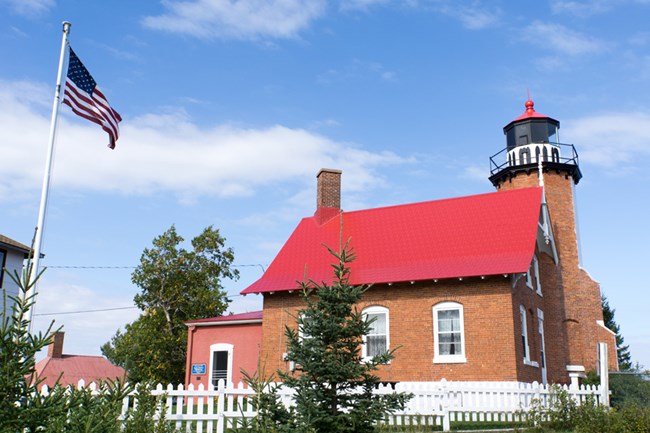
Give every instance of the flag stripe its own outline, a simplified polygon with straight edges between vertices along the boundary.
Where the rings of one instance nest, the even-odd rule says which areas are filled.
[[[69,106],[75,114],[101,126],[104,131],[108,133],[109,137],[109,148],[114,148],[119,135],[119,127],[118,123],[122,121],[121,116],[110,105],[107,99],[97,86],[95,81],[71,48],[69,47],[69,54],[68,71],[65,86],[63,103]]]

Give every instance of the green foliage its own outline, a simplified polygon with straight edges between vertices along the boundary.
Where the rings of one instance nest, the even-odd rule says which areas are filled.
[[[192,240],[192,250],[186,250],[179,245],[184,241],[173,226],[153,241],[153,247],[144,250],[139,265],[132,275],[132,282],[142,289],[134,298],[135,303],[144,313],[132,323],[126,326],[124,332],[118,330],[111,340],[102,346],[102,353],[112,362],[125,368],[132,382],[149,381],[163,383],[181,383],[184,379],[187,341],[187,330],[183,322],[194,319],[218,316],[224,313],[229,302],[221,283],[223,278],[238,279],[238,271],[230,269],[235,256],[232,249],[225,247],[225,239],[221,237],[218,230],[208,227],[198,236]]]
[[[0,431],[20,431],[28,426],[34,420],[46,419],[58,410],[59,405],[53,397],[50,404],[42,404],[39,398],[32,395],[34,391],[41,381],[35,375],[35,358],[37,353],[51,343],[53,338],[53,321],[46,332],[33,335],[29,333],[28,310],[33,306],[34,295],[25,299],[25,293],[35,285],[37,278],[33,282],[29,283],[32,273],[32,265],[30,259],[21,277],[15,270],[11,273],[5,269],[6,274],[10,276],[20,288],[20,293],[18,297],[8,297],[14,302],[11,311],[3,315],[0,327]],[[3,305],[6,309],[7,294],[3,289]]]
[[[620,326],[615,322],[614,317],[615,309],[611,308],[607,299],[603,294],[601,299],[603,314],[604,325],[613,332],[615,333],[617,351],[618,365],[620,370],[625,371],[632,368],[631,355],[629,349],[629,345],[624,345],[624,339],[620,332]]]
[[[302,296],[306,306],[297,317],[298,330],[287,326],[285,330],[288,348],[287,360],[296,367],[292,372],[278,372],[285,386],[295,389],[295,410],[292,414],[293,431],[338,432],[375,432],[375,423],[391,412],[403,408],[410,396],[402,394],[377,395],[373,391],[379,384],[379,379],[374,373],[380,364],[386,364],[393,356],[393,351],[384,353],[369,360],[362,360],[360,346],[363,336],[368,334],[371,329],[371,321],[365,319],[356,306],[368,286],[350,286],[348,264],[356,258],[347,243],[340,253],[329,250],[339,263],[334,264],[334,282],[330,285],[311,282],[301,284]]]
[[[44,379],[37,377],[35,369],[35,355],[54,340],[53,321],[46,331],[34,335],[29,332],[28,310],[33,306],[35,295],[27,297],[26,293],[35,285],[38,277],[31,281],[32,263],[29,259],[21,277],[15,270],[10,276],[19,287],[22,296],[9,298],[14,301],[11,314],[4,314],[0,326],[0,433],[20,432],[27,433],[169,433],[173,431],[163,419],[155,423],[151,421],[157,402],[155,398],[144,392],[137,395],[140,399],[138,406],[127,412],[124,426],[120,419],[123,400],[133,389],[121,380],[100,383],[95,391],[87,387],[82,389],[56,385],[47,392],[39,392],[38,388]],[[3,304],[6,305],[6,293],[3,293]]]
[[[650,381],[646,380],[642,377],[644,373],[637,364],[636,368],[622,374],[609,374],[609,380],[611,395],[610,402],[613,407],[620,409],[630,405],[650,407]],[[646,376],[649,373],[645,372]]]
[[[152,389],[151,385],[145,384],[141,384],[136,387],[135,396],[137,402],[137,406],[130,408],[127,412],[124,422],[124,433],[173,433],[177,431],[171,421],[167,421],[163,416],[159,416],[157,421],[157,415],[165,413],[166,408],[164,395],[154,396],[151,393]]]
[[[650,406],[627,405],[619,410],[598,405],[594,399],[588,399],[579,406],[566,391],[555,387],[551,394],[549,407],[544,406],[541,401],[535,401],[531,408],[526,414],[528,427],[527,431],[539,433],[563,432],[584,433],[650,433]]]
[[[258,366],[256,371],[252,374],[242,369],[243,380],[254,393],[251,404],[256,412],[256,416],[252,418],[240,417],[238,427],[234,429],[234,433],[254,432],[257,433],[272,433],[289,432],[291,424],[291,412],[287,410],[279,399],[277,392],[281,385],[275,382],[275,375],[264,376],[264,370],[258,358]]]

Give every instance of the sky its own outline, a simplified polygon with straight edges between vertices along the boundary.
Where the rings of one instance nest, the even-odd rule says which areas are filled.
[[[576,188],[582,265],[603,288],[635,362],[650,368],[650,283],[647,277],[650,159],[650,0],[535,1],[393,0],[189,0],[91,2],[75,0],[0,0],[0,43],[3,60],[0,77],[0,233],[29,245],[36,225],[62,33],[62,21],[71,21],[70,44],[123,120],[116,150],[107,149],[108,137],[99,127],[74,115],[66,105],[61,107],[43,245],[45,273],[39,284],[34,329],[45,329],[52,319],[66,331],[64,353],[95,355],[116,331],[139,316],[132,299],[138,291],[129,278],[144,249],[173,224],[187,242],[209,225],[217,227],[235,252],[235,264],[241,275],[237,281],[224,280],[234,313],[261,309],[261,295],[239,296],[239,292],[260,277],[301,218],[314,214],[316,174],[320,168],[342,169],[342,206],[345,211],[491,192],[489,157],[505,148],[504,126],[523,113],[528,91],[537,111],[561,121],[560,141],[576,145],[583,177]]]

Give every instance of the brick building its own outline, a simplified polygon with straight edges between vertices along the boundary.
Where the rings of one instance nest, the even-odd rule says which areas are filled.
[[[508,147],[492,157],[491,181],[498,192],[350,212],[340,210],[341,171],[322,169],[318,175],[316,214],[301,221],[262,277],[241,293],[264,295],[260,359],[268,370],[291,368],[283,357],[286,350],[284,325],[295,326],[295,317],[302,305],[295,281],[332,281],[332,257],[323,246],[339,249],[341,240],[349,239],[358,258],[350,265],[350,283],[372,285],[357,308],[376,320],[361,349],[364,357],[397,347],[394,360],[380,368],[379,375],[384,382],[441,380],[474,381],[570,382],[598,366],[598,342],[608,343],[610,369],[616,369],[615,335],[603,325],[599,287],[580,266],[574,204],[574,187],[582,177],[574,146],[556,143],[559,122],[536,112],[529,99],[525,113],[504,127]]]

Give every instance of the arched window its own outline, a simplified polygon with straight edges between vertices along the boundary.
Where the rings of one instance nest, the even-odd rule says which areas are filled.
[[[232,373],[233,351],[234,347],[232,344],[224,343],[219,343],[210,345],[210,375],[211,383],[216,387],[219,380],[225,381],[226,386],[232,382]]]
[[[559,151],[557,148],[553,148],[551,151],[552,162],[559,163]]]
[[[531,156],[530,149],[526,148],[523,148],[519,150],[519,159],[520,164],[530,164],[531,162]]]
[[[370,328],[370,332],[363,338],[362,353],[363,358],[368,359],[386,353],[389,349],[390,345],[389,338],[389,310],[381,306],[372,306],[363,310],[363,315],[364,319],[371,321]]]
[[[464,328],[464,316],[462,304],[454,302],[443,302],[433,306],[434,342],[434,363],[463,363],[467,361],[465,351]]]

